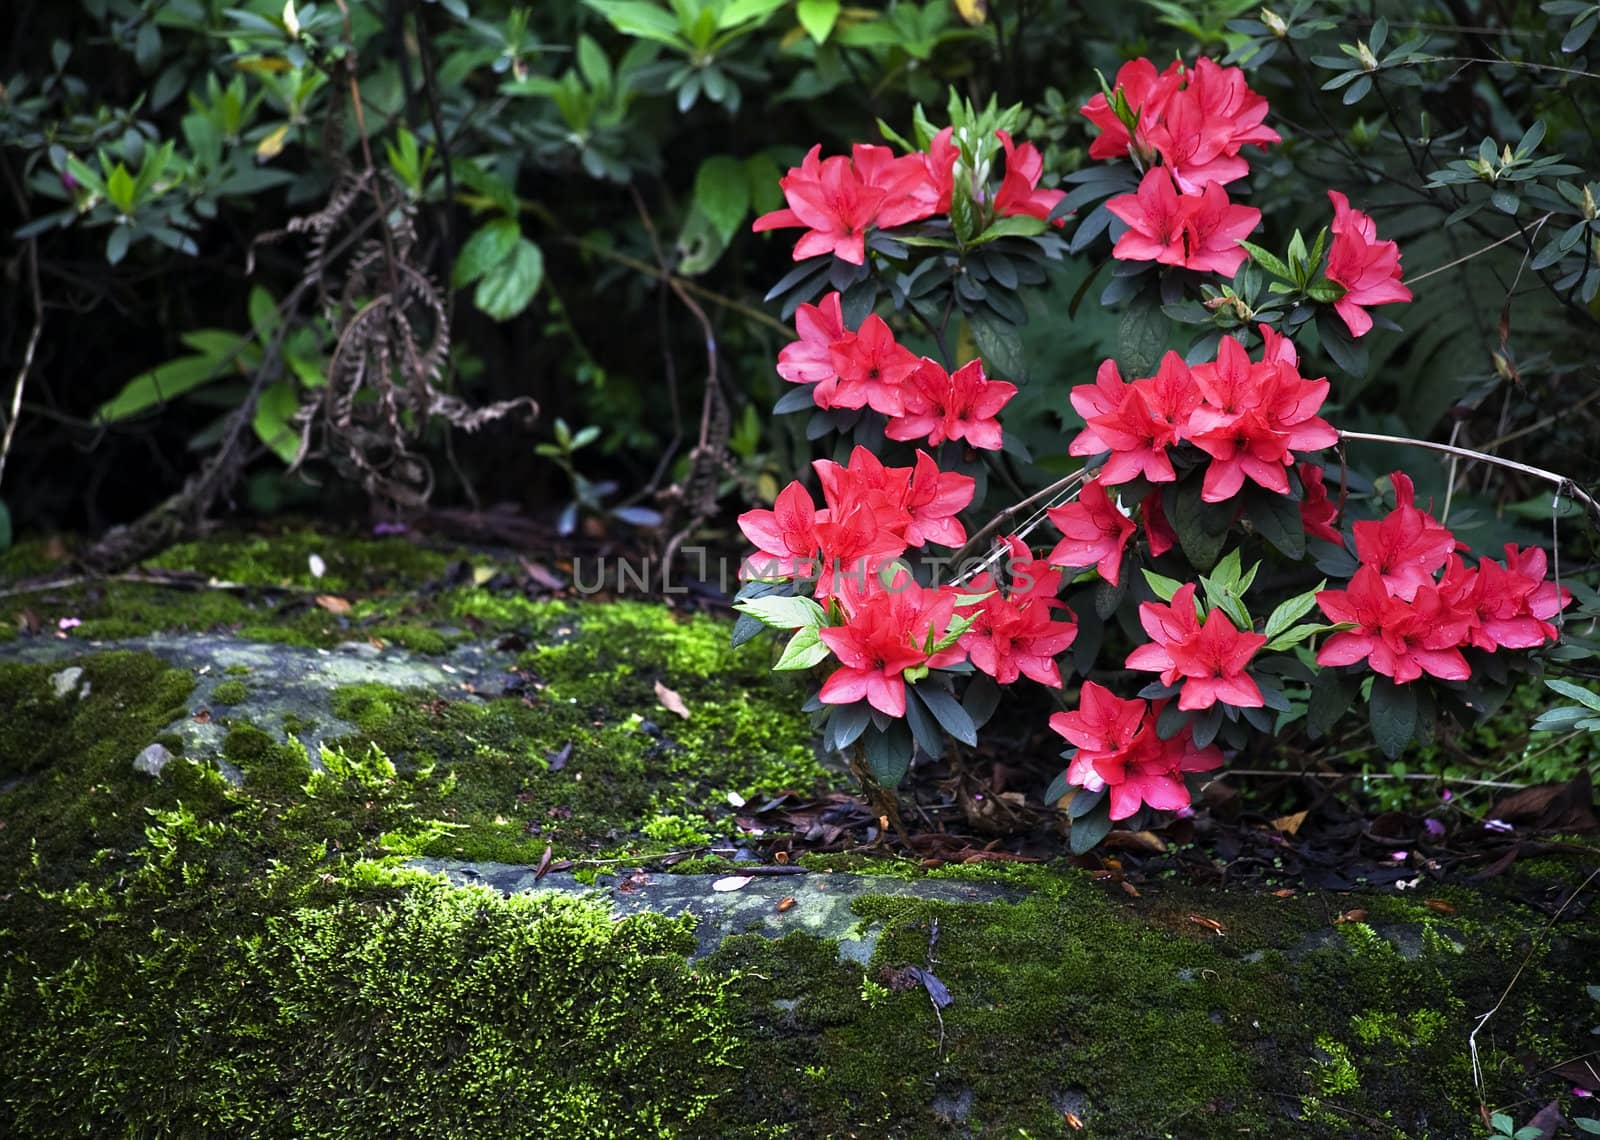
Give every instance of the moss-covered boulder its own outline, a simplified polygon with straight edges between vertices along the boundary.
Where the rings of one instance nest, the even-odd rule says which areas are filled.
[[[937,869],[856,853],[749,874],[758,838],[740,804],[842,781],[817,756],[795,692],[772,679],[761,651],[730,651],[726,623],[653,604],[546,601],[490,584],[502,564],[467,552],[420,556],[386,577],[366,565],[386,543],[346,558],[315,535],[236,558],[225,545],[166,557],[163,574],[198,568],[128,616],[81,584],[47,588],[29,601],[42,634],[0,648],[0,1136],[565,1137],[1463,1137],[1478,1134],[1481,1102],[1527,1120],[1546,1102],[1583,1113],[1555,1066],[1585,1053],[1600,1012],[1585,991],[1600,953],[1589,848],[1573,842],[1476,884],[1350,894],[1206,890],[1174,879],[1134,890],[1070,867],[986,863]],[[208,580],[254,623],[186,620],[175,601]],[[155,775],[134,760],[155,744],[171,756]],[[410,649],[376,631],[404,627],[417,633]],[[296,635],[257,637],[281,618]],[[316,603],[334,588],[351,607]]]

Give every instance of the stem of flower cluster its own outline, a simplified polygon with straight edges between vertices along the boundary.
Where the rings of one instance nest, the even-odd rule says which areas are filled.
[[[1033,505],[1073,490],[1086,476],[1081,470],[1065,477],[1000,512],[966,542],[951,559],[951,564],[957,567],[1007,522]],[[998,548],[970,571],[960,573],[954,584],[959,585],[987,569],[1004,556],[1003,548]],[[1024,537],[1039,525],[1048,509],[1062,504],[1052,501],[1046,507],[1035,512],[1017,531],[1018,537]]]

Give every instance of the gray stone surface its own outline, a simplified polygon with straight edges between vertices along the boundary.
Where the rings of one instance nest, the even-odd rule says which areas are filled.
[[[673,874],[632,871],[600,876],[593,886],[579,883],[570,872],[552,872],[538,879],[536,867],[427,858],[410,861],[409,868],[445,875],[453,883],[487,886],[507,894],[553,891],[598,895],[608,898],[617,917],[649,911],[675,916],[687,912],[697,916],[697,956],[712,953],[728,935],[752,932],[775,938],[796,930],[838,941],[840,959],[865,963],[872,957],[880,932],[879,924],[864,921],[851,909],[853,900],[870,894],[902,895],[960,903],[1016,901],[1023,892],[1003,885],[927,879],[910,881],[887,877],[809,872],[749,875]],[[749,882],[730,890],[713,889],[716,882],[749,877]],[[795,902],[779,909],[789,897]]]
[[[133,767],[138,771],[152,777],[159,777],[165,768],[174,758],[172,753],[160,743],[153,743],[141,751],[133,760]]]

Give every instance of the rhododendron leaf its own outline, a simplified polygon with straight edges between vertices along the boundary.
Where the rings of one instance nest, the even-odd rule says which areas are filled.
[[[812,411],[815,407],[814,385],[806,384],[790,389],[777,401],[772,410],[774,414],[787,414],[802,411]]]
[[[1033,237],[1046,232],[1047,226],[1042,219],[1028,215],[1009,215],[996,219],[973,240],[972,244],[979,245],[1007,236]]]
[[[1224,723],[1224,705],[1219,701],[1195,717],[1190,724],[1191,738],[1196,748],[1208,748],[1215,740]]]
[[[1147,297],[1131,304],[1123,313],[1119,322],[1117,362],[1124,376],[1141,377],[1154,375],[1161,356],[1167,347],[1171,332],[1171,324],[1157,299]]]
[[[863,700],[851,704],[830,706],[832,710],[828,719],[824,743],[829,750],[842,752],[859,739],[873,719],[870,705]]]
[[[510,319],[525,310],[542,282],[544,271],[543,256],[538,246],[524,238],[519,238],[508,255],[488,270],[479,281],[474,293],[474,304],[481,311],[497,321]]]
[[[1076,820],[1088,815],[1104,802],[1106,795],[1106,788],[1102,787],[1096,790],[1091,791],[1085,788],[1078,789],[1074,795],[1066,810],[1069,819]],[[1065,772],[1061,778],[1065,781]]]
[[[1244,249],[1255,263],[1277,276],[1290,281],[1295,279],[1289,265],[1265,248],[1243,239],[1238,239],[1238,245]]]
[[[939,758],[944,754],[944,741],[937,722],[921,699],[921,690],[916,686],[908,686],[907,692],[905,720],[918,747],[930,757]]]
[[[1001,378],[1014,383],[1024,383],[1027,377],[1023,353],[1022,337],[1016,326],[992,313],[980,310],[969,314],[968,321],[974,342],[986,365],[986,373],[992,378]]]
[[[930,655],[948,648],[970,629],[974,621],[973,617],[956,616],[952,621],[945,634],[936,641],[932,643],[928,651]]]
[[[962,700],[963,707],[975,725],[981,727],[989,720],[998,706],[1001,698],[1000,688],[989,676],[980,673],[969,682]]]
[[[809,669],[829,657],[830,650],[820,640],[817,626],[808,625],[800,627],[790,640],[779,660],[773,667],[774,671]]]
[[[1350,336],[1342,321],[1328,309],[1318,313],[1317,328],[1323,349],[1338,367],[1353,377],[1359,379],[1365,377],[1369,359],[1367,349]]]
[[[1306,719],[1307,729],[1312,739],[1319,739],[1327,735],[1331,728],[1352,705],[1355,686],[1343,675],[1331,669],[1323,669],[1315,676],[1310,688]]]
[[[885,788],[892,788],[898,785],[908,770],[913,750],[911,733],[903,721],[896,721],[885,731],[875,731],[867,733],[863,737],[866,763],[873,777]]]
[[[1180,545],[1186,557],[1198,570],[1209,571],[1221,555],[1232,519],[1233,506],[1228,503],[1212,504],[1202,501],[1202,480],[1197,473],[1176,486],[1167,513],[1168,519],[1178,536]]]
[[[1399,756],[1411,741],[1417,728],[1418,712],[1416,691],[1409,685],[1397,685],[1386,677],[1378,676],[1373,679],[1369,708],[1369,722],[1376,742],[1386,757],[1393,759]]]
[[[970,746],[977,745],[976,726],[965,709],[948,690],[931,686],[919,686],[913,689],[944,730],[957,740]]]
[[[1257,532],[1288,558],[1300,560],[1306,552],[1306,535],[1299,502],[1287,496],[1252,484],[1248,485],[1245,496],[1247,516]]]
[[[841,5],[839,0],[799,0],[796,13],[798,21],[812,39],[818,44],[825,43],[839,16]],[[913,149],[900,142],[908,150]]]
[[[1593,691],[1571,682],[1560,679],[1547,679],[1545,683],[1547,687],[1562,695],[1579,701],[1591,709],[1600,712],[1600,696]]]
[[[1314,636],[1324,633],[1353,628],[1347,623],[1342,624],[1306,624],[1292,627],[1272,638],[1263,646],[1263,650],[1276,651],[1287,650]]]
[[[1161,575],[1149,569],[1144,569],[1142,573],[1154,593],[1164,602],[1170,602],[1182,585],[1178,580]]]
[[[1326,588],[1327,580],[1323,579],[1319,584],[1308,591],[1287,600],[1276,607],[1268,619],[1263,632],[1270,640],[1288,629],[1297,621],[1316,606],[1316,593]]]
[[[1055,807],[1063,797],[1073,790],[1072,785],[1068,783],[1066,770],[1062,770],[1051,781],[1043,795],[1043,801],[1047,806]],[[1072,803],[1076,803],[1079,796],[1088,794],[1079,789],[1067,809],[1070,817]]]
[[[790,629],[807,626],[820,626],[825,620],[825,615],[820,605],[810,598],[794,596],[779,596],[744,600],[735,603],[734,608],[757,619],[766,625],[779,629]]]
[[[1085,854],[1099,844],[1111,830],[1112,822],[1109,815],[1109,805],[1103,802],[1096,805],[1095,810],[1073,821],[1069,837],[1069,845],[1073,854],[1080,855]]]

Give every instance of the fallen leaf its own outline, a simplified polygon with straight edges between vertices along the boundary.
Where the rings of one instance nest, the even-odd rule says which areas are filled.
[[[318,595],[315,599],[316,604],[328,612],[337,615],[345,615],[351,613],[352,605],[347,599],[334,595]]]
[[[544,851],[538,866],[535,877],[535,881],[541,880],[550,869],[552,858],[552,847],[548,844]]]
[[[1074,1131],[1081,1131],[1084,1127],[1083,1121],[1074,1113],[1070,1111],[1065,1111],[1064,1114],[1065,1123]]]
[[[1121,889],[1131,897],[1136,898],[1142,897],[1136,886],[1124,880],[1120,882]]]
[[[741,876],[727,876],[720,878],[713,882],[712,889],[718,892],[728,892],[740,890],[753,881],[753,876],[745,875]]]
[[[1291,836],[1296,835],[1299,829],[1307,817],[1308,811],[1304,810],[1277,818],[1272,821],[1272,827],[1280,832]]]
[[[784,850],[776,850],[773,854],[774,859],[778,864],[785,865],[789,863],[790,856],[788,852]]]
[[[1368,916],[1368,910],[1361,908],[1354,908],[1335,917],[1334,921],[1335,925],[1353,922],[1364,922]]]
[[[780,913],[784,913],[796,905],[796,899],[792,896],[786,896],[778,902],[776,910]]]
[[[519,559],[521,567],[529,579],[546,590],[557,591],[565,588],[566,582],[541,564],[525,559]]]
[[[1274,897],[1281,898],[1286,898],[1293,897],[1295,893],[1294,889],[1283,888],[1273,892]]]
[[[564,769],[570,758],[573,750],[573,742],[569,740],[558,751],[547,753],[547,759],[550,771],[560,771]]]
[[[199,724],[209,724],[212,719],[212,715],[209,709],[202,708],[193,714],[193,720]]]
[[[1106,835],[1101,844],[1102,848],[1116,848],[1160,854],[1167,852],[1167,844],[1150,830],[1135,831],[1115,830]]]
[[[659,703],[669,711],[685,719],[690,718],[690,712],[680,695],[657,679],[654,687],[654,691]]]
[[[1425,906],[1434,911],[1439,913],[1448,914],[1455,913],[1456,908],[1450,903],[1444,899],[1430,898],[1425,901]]]
[[[1219,936],[1225,936],[1224,926],[1216,920],[1202,915],[1190,914],[1188,920],[1211,930]]]

